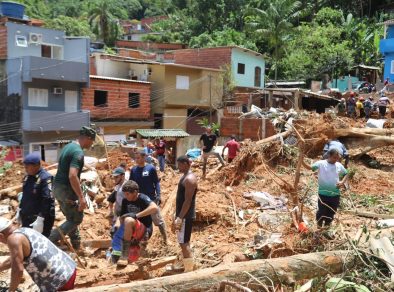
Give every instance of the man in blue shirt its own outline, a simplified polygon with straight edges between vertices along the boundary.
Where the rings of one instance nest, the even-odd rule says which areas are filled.
[[[146,195],[154,202],[159,206],[161,202],[160,183],[157,173],[156,168],[150,164],[146,164],[146,155],[144,151],[141,151],[135,154],[135,161],[137,165],[132,168],[130,172],[130,180],[134,181],[138,184],[139,188],[139,192]],[[167,235],[165,222],[162,217],[160,213],[160,208],[156,213],[151,215],[153,221],[155,225],[159,227],[160,232],[163,238],[164,243],[167,244]]]

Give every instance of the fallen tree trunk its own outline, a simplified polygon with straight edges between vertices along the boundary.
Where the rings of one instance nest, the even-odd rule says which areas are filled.
[[[388,129],[368,128],[346,128],[342,129],[335,129],[334,131],[334,135],[338,137],[366,137],[366,135],[381,136],[394,136],[394,129]]]
[[[356,262],[356,257],[355,253],[347,251],[330,251],[324,252],[303,254],[282,258],[268,259],[234,263],[230,265],[222,265],[212,268],[204,269],[178,275],[122,284],[97,287],[93,288],[86,288],[82,291],[96,292],[101,291],[206,291],[224,280],[234,281],[238,283],[244,283],[253,282],[250,275],[269,286],[273,283],[282,283],[286,285],[294,285],[296,281],[318,277],[330,274],[337,274],[342,273],[345,269],[353,267]]]
[[[281,133],[279,133],[270,137],[260,140],[255,143],[258,145],[268,143],[273,141],[281,137],[284,138],[285,138],[290,135],[290,134],[292,131],[292,129]]]

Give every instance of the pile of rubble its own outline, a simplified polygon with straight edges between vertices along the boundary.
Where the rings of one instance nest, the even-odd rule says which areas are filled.
[[[107,285],[114,285],[104,288],[108,291],[122,287],[136,291],[143,291],[164,287],[172,291],[205,291],[213,287],[232,285],[248,286],[244,289],[272,291],[282,288],[290,287],[304,291],[347,285],[367,285],[371,291],[390,283],[390,272],[393,262],[375,251],[384,243],[369,240],[377,234],[377,219],[394,218],[391,190],[394,186],[391,174],[383,169],[373,169],[359,158],[366,154],[392,167],[392,161],[384,158],[386,153],[389,158],[394,150],[391,136],[393,129],[365,129],[365,122],[336,117],[332,114],[299,113],[291,116],[291,121],[286,117],[276,117],[282,131],[274,137],[255,142],[244,140],[241,151],[233,162],[221,168],[215,159],[209,159],[207,180],[199,180],[197,200],[197,215],[191,245],[200,269],[192,275],[178,275],[157,279],[167,274],[166,265],[177,260],[180,254],[174,233],[169,235],[169,246],[164,246],[156,229],[147,247],[147,257],[120,270],[108,262],[106,252],[110,244],[108,211],[106,199],[113,186],[110,171],[124,161],[130,168],[133,164],[128,154],[115,149],[108,154],[108,159],[98,160],[94,168],[86,169],[85,175],[91,179],[96,191],[92,198],[94,208],[92,212],[87,210],[81,229],[86,254],[81,257],[84,267],[78,271],[76,286],[84,291],[102,291],[104,287],[86,288]],[[330,139],[343,138],[352,150],[351,178],[348,189],[342,195],[342,204],[333,227],[333,238],[318,230],[314,222],[316,208],[317,178],[302,166],[302,161],[309,164],[314,160],[320,159],[323,146]],[[13,217],[17,205],[16,195],[21,184],[24,171],[21,162],[17,162],[0,178],[1,192],[2,205],[12,206],[3,216]],[[179,173],[167,167],[164,173],[160,173],[162,194],[162,213],[168,225],[172,222]],[[202,178],[201,163],[198,159],[191,167],[198,177]],[[361,274],[369,272],[375,274],[369,277],[351,277],[354,270]],[[63,220],[61,212],[57,212],[56,226]],[[332,278],[336,274],[341,274],[344,279]],[[7,250],[2,246],[0,250],[5,255]],[[8,275],[3,273],[0,278],[7,279]],[[142,282],[128,282],[152,278]],[[300,217],[305,224],[300,226]],[[221,282],[226,278],[229,282]]]

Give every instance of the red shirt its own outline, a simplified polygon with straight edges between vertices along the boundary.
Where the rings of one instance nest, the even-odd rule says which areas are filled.
[[[233,140],[231,140],[227,142],[225,146],[226,147],[228,148],[228,158],[235,158],[238,150],[240,149],[240,145],[237,141]]]

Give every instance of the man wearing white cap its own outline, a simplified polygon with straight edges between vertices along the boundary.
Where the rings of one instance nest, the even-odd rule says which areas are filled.
[[[10,253],[10,257],[0,264],[0,271],[6,270],[11,268],[11,279],[8,291],[16,291],[17,288],[21,281],[24,268],[28,272],[32,279],[41,291],[65,291],[74,289],[74,284],[76,276],[76,263],[67,254],[56,247],[53,243],[40,233],[30,228],[16,228],[10,220],[0,217],[0,242],[8,246]]]

